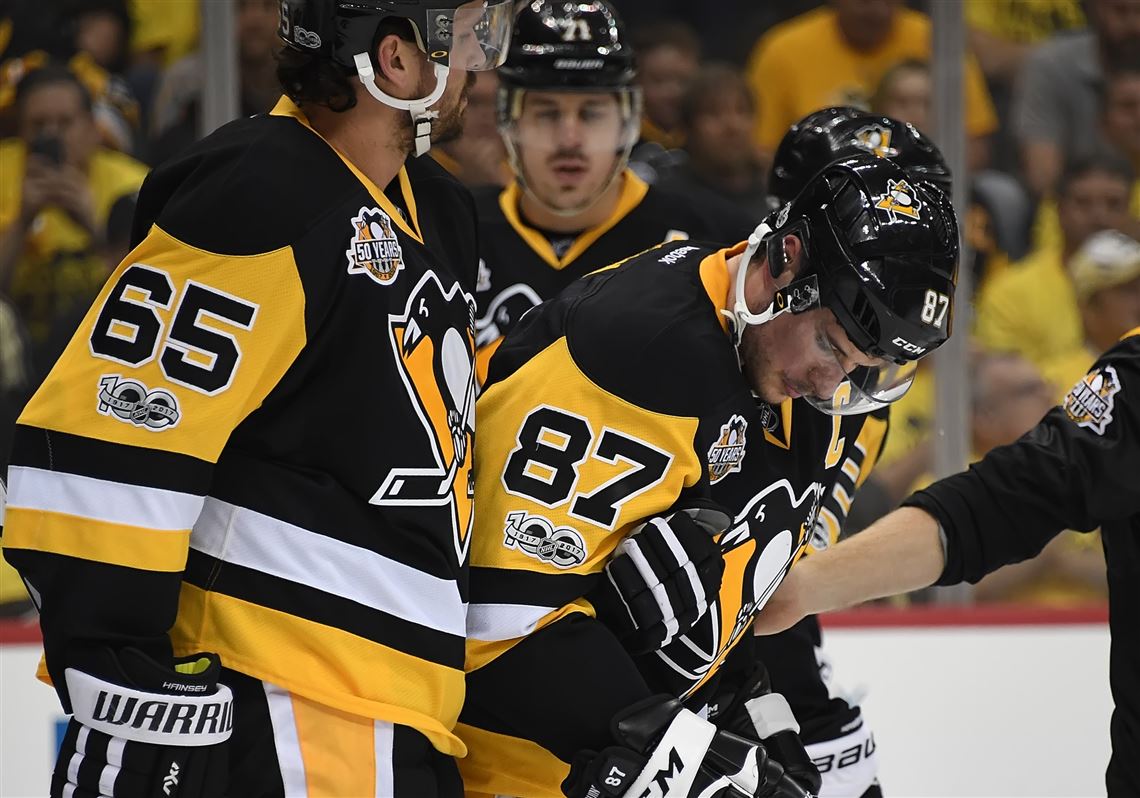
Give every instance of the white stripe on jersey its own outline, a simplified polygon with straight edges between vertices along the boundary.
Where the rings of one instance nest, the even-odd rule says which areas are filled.
[[[9,468],[8,507],[73,515],[104,522],[164,531],[186,530],[192,527],[202,509],[204,497],[168,490],[109,481],[79,475],[15,465]]]
[[[467,634],[470,639],[490,642],[513,639],[531,634],[540,621],[559,608],[512,604],[471,604],[468,609],[467,624]]]
[[[465,636],[466,606],[461,600],[457,581],[437,577],[377,553],[208,496],[203,510],[191,533],[190,548],[218,559],[321,590],[432,629],[457,636]]]

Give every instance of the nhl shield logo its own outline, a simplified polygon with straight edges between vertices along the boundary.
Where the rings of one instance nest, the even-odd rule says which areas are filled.
[[[394,232],[391,218],[380,209],[362,207],[352,221],[354,233],[346,254],[348,261],[348,274],[363,273],[382,285],[392,284],[403,267],[402,249]]]
[[[740,471],[745,454],[747,421],[741,415],[735,414],[721,427],[719,437],[708,450],[708,461],[710,482],[715,483],[732,473]]]
[[[1122,387],[1115,369],[1109,365],[1101,369],[1095,369],[1088,373],[1065,397],[1063,407],[1069,418],[1079,426],[1090,429],[1098,435],[1102,435],[1113,418],[1114,398]]]

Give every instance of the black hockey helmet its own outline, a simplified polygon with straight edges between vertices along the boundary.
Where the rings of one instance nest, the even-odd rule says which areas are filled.
[[[525,145],[517,124],[522,111],[526,91],[612,93],[618,98],[622,124],[618,139],[613,142],[614,169],[605,185],[582,207],[563,209],[550,207],[556,214],[573,215],[596,201],[624,169],[630,152],[639,138],[642,103],[640,87],[635,84],[634,56],[622,20],[608,0],[527,0],[518,11],[507,61],[497,71],[501,81],[497,106],[498,125],[506,145],[512,168],[524,189],[529,189],[520,158],[520,151]],[[611,143],[594,141],[593,146],[608,148]],[[536,196],[545,206],[550,204]]]
[[[517,17],[507,60],[497,72],[505,86],[557,90],[583,89],[593,91],[632,86],[635,73],[633,54],[622,22],[615,9],[603,0],[531,0],[521,8]]]
[[[443,95],[450,66],[474,71],[494,69],[504,61],[509,43],[513,13],[511,0],[281,0],[279,35],[288,48],[330,61],[351,75],[355,74],[373,98],[391,107],[410,111],[416,131],[416,154],[423,154],[429,148],[432,113],[427,110]],[[435,88],[426,97],[409,100],[392,97],[376,86],[374,55],[380,23],[389,18],[405,19],[410,23],[418,46],[435,65]]]
[[[739,275],[733,316],[740,331],[745,324],[762,324],[783,312],[800,313],[822,306],[831,310],[855,347],[885,364],[878,368],[859,367],[846,375],[843,397],[807,398],[827,413],[842,414],[865,412],[902,397],[913,379],[915,362],[945,342],[951,333],[958,258],[959,229],[950,201],[940,189],[916,179],[889,159],[862,152],[823,167],[794,199],[772,215],[751,235],[743,264],[764,245],[774,278],[783,270],[782,244],[785,235],[794,235],[803,243],[805,264],[789,287],[779,290],[771,307],[760,313],[752,313],[744,302],[744,278]]]
[[[463,41],[454,41],[453,32],[461,29],[473,46],[465,54],[464,64],[455,64],[469,70],[492,69],[501,64],[506,55],[511,29],[512,6],[510,0],[323,0],[282,0],[280,35],[287,46],[302,52],[318,55],[334,62],[352,73],[356,71],[356,56],[360,53],[370,54],[376,43],[375,39],[379,23],[384,19],[394,17],[405,19],[411,24],[419,46],[433,62],[450,67],[453,47]],[[482,58],[476,55],[475,44]]]
[[[912,125],[890,117],[870,113],[846,105],[822,109],[806,116],[790,128],[781,141],[774,156],[769,182],[769,191],[781,202],[790,201],[811,178],[831,162],[863,152],[868,152],[892,160],[915,179],[930,182],[949,195],[951,191],[951,172],[940,151],[931,139]]]

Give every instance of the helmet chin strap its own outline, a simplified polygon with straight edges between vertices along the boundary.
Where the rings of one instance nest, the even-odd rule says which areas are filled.
[[[412,118],[415,136],[415,156],[419,157],[428,152],[431,146],[431,122],[439,117],[439,112],[427,110],[441,98],[444,92],[449,72],[449,67],[433,62],[436,83],[432,92],[425,97],[413,100],[406,100],[393,97],[382,91],[375,83],[375,73],[368,53],[360,53],[353,56],[359,80],[374,99],[390,107],[408,111]]]
[[[762,221],[749,236],[747,245],[742,255],[735,279],[735,295],[733,309],[720,311],[732,321],[734,343],[739,344],[745,327],[749,325],[760,325],[766,323],[787,310],[786,306],[778,310],[775,299],[760,313],[750,312],[745,297],[745,286],[748,268],[751,261],[772,231],[771,227]]]

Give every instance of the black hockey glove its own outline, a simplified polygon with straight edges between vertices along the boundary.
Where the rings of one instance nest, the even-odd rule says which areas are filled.
[[[770,758],[782,766],[787,776],[813,795],[819,793],[822,783],[821,776],[805,748],[799,734],[799,726],[783,694],[772,692],[767,670],[762,663],[756,662],[755,667],[737,688],[724,690],[716,695],[709,705],[708,717],[719,729],[763,742]]]
[[[769,758],[762,744],[718,729],[714,725],[682,707],[678,701],[667,696],[655,696],[635,704],[614,718],[613,735],[620,744],[597,753],[586,751],[576,755],[562,789],[568,798],[640,798],[647,795],[673,798],[811,798],[787,778],[781,766]]]
[[[723,556],[714,537],[724,531],[732,519],[717,507],[700,507],[677,511],[667,518],[653,518],[635,529],[620,545],[605,567],[603,579],[587,597],[595,607],[597,617],[613,631],[632,654],[643,654],[656,650],[689,631],[707,611],[709,604],[717,598],[724,570]]]
[[[105,651],[103,673],[114,674],[112,682],[69,667],[64,673],[73,712],[54,770],[50,793],[53,798],[214,798],[225,795],[228,775],[227,741],[231,733],[233,718],[231,690],[217,683],[221,663],[215,654],[202,654],[174,660],[173,667],[163,667],[137,649],[128,648],[118,652]]]

